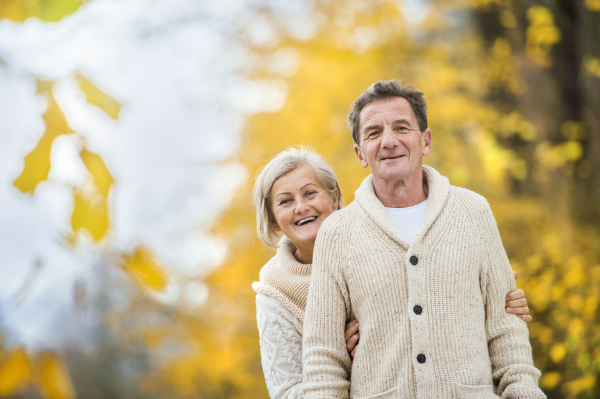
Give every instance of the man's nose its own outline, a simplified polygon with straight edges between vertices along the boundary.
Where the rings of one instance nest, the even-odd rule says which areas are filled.
[[[382,140],[381,145],[385,148],[391,149],[397,145],[397,139],[393,131],[390,126],[386,126],[383,131],[382,134]]]

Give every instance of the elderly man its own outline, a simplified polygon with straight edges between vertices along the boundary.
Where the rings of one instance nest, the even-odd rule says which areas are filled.
[[[358,189],[353,203],[329,217],[322,225],[315,246],[313,271],[304,324],[303,357],[305,398],[521,398],[546,398],[536,383],[541,373],[534,367],[526,324],[516,316],[505,313],[505,296],[517,287],[490,207],[483,197],[466,189],[453,186],[433,168],[422,165],[422,158],[431,152],[431,132],[427,125],[427,112],[424,95],[412,87],[390,81],[375,83],[353,103],[348,118],[355,144],[354,149],[362,166],[371,168],[372,173]],[[355,316],[360,326],[360,342],[352,363],[349,358],[344,335],[345,322]]]

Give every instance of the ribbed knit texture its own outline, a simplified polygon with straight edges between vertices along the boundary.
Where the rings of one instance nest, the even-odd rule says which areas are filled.
[[[312,264],[303,264],[297,261],[293,254],[296,249],[292,241],[288,238],[284,236],[281,240],[276,254],[260,271],[260,281],[253,283],[252,287],[257,292],[276,299],[281,302],[284,306],[302,322],[303,322],[311,276]]]
[[[304,393],[306,398],[435,398],[532,398],[546,398],[536,384],[541,372],[534,367],[526,323],[514,315],[505,313],[505,296],[517,287],[491,210],[485,198],[468,190],[451,186],[447,179],[425,165],[422,169],[429,188],[427,211],[421,227],[410,247],[401,236],[375,194],[371,175],[363,181],[352,204],[328,217],[320,228],[315,246],[312,280],[305,314],[303,347]],[[353,314],[360,323],[360,341],[352,364],[346,349],[344,335],[345,324]],[[426,355],[424,364],[416,361],[419,354]],[[420,315],[413,310],[417,304],[423,309]],[[414,255],[418,261],[416,266],[409,261]]]
[[[268,391],[271,399],[303,399],[302,368],[302,322],[276,299],[259,293],[256,298],[257,318],[259,332],[262,364]]]

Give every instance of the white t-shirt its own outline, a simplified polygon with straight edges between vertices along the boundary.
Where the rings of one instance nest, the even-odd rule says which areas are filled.
[[[416,205],[404,208],[385,208],[387,212],[392,219],[395,225],[399,231],[401,236],[411,245],[419,230],[424,218],[427,205],[427,198],[426,200]]]

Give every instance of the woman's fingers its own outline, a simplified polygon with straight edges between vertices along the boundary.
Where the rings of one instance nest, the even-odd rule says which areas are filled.
[[[527,300],[524,298],[523,298],[507,302],[507,307],[510,308],[522,308],[527,306]]]
[[[518,289],[508,294],[506,298],[507,302],[510,301],[522,298],[525,298],[525,293],[522,289]]]
[[[532,316],[527,314],[528,315],[518,315],[519,319],[520,318],[527,323],[528,323],[532,320]]]
[[[348,351],[352,357],[355,350],[360,337],[359,338],[359,333],[355,333],[357,334],[352,335],[349,340],[348,339],[346,345]]]
[[[361,334],[357,333],[350,337],[351,338],[347,341],[346,342],[346,348],[348,349],[348,353],[352,354],[352,352],[356,347],[356,343],[357,345],[359,338],[360,340],[360,335]]]
[[[518,272],[513,270],[513,272],[515,280],[516,281],[518,277]]]
[[[359,333],[359,326],[357,320],[351,320],[346,326],[345,336],[347,349],[351,357],[354,358],[354,354],[356,350],[356,346],[360,338]]]
[[[514,307],[506,308],[506,312],[509,313],[519,315],[524,315],[529,314],[529,308],[525,306],[526,307]]]
[[[353,320],[346,324],[345,339],[348,343],[348,341],[352,336],[358,332],[359,328],[357,320]]]

